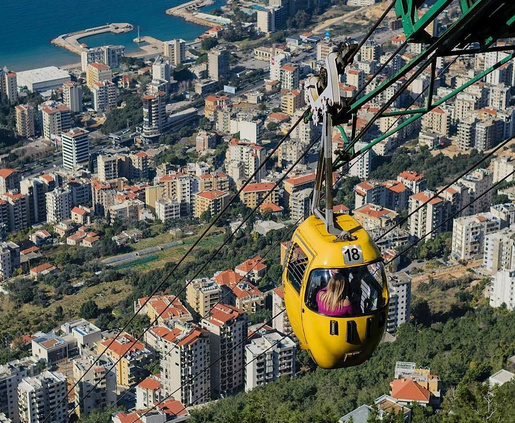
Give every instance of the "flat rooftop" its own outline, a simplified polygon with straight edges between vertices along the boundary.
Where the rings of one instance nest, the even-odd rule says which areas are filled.
[[[49,66],[25,71],[17,72],[18,81],[23,80],[21,81],[30,82],[33,84],[54,80],[65,78],[70,78],[70,74],[66,71],[62,70],[55,66]]]

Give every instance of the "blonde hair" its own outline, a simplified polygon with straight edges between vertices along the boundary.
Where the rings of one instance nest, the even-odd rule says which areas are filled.
[[[339,306],[343,305],[343,303],[346,298],[348,290],[348,280],[343,274],[339,273],[335,273],[330,279],[327,286],[327,290],[320,293],[320,299],[326,308],[331,311],[335,311]]]

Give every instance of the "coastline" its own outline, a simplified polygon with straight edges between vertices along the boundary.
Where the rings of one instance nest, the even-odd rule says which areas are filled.
[[[51,66],[57,66],[67,70],[76,68],[81,60],[79,50],[65,47],[65,42],[58,46],[55,40],[61,34],[67,34],[68,41],[72,41],[70,35],[86,28],[99,28],[106,25],[104,19],[99,20],[97,14],[89,11],[82,17],[74,16],[67,21],[67,25],[49,25],[40,30],[36,29],[36,25],[29,25],[27,31],[23,31],[17,21],[12,18],[8,21],[0,16],[0,20],[14,41],[0,40],[0,49],[7,54],[1,54],[1,66],[6,66],[14,71],[22,71]],[[103,0],[105,4],[107,16],[113,21],[130,23],[141,28],[141,36],[151,36],[159,40],[167,40],[177,38],[185,39],[188,44],[195,43],[208,27],[214,27],[221,24],[212,20],[201,25],[167,13],[171,5],[181,8],[189,0],[157,0],[151,5],[142,5],[136,0],[126,0],[129,7],[119,11],[116,0]],[[96,34],[85,33],[87,38],[77,40],[76,47],[83,43],[92,48],[105,45],[125,45],[126,55],[132,57],[137,56],[145,58],[157,55],[158,49],[150,47],[145,43],[139,45],[134,42],[135,32],[128,32],[117,34],[106,30],[104,33]],[[199,3],[204,7],[194,13],[204,13],[208,18],[211,10],[226,4],[226,0],[216,0]],[[37,21],[47,13],[46,6],[36,4],[33,15],[23,19],[25,24]],[[57,10],[52,16],[66,15],[64,10]],[[21,9],[24,2],[31,0],[21,0],[20,6],[13,6],[13,10]],[[80,0],[65,0],[75,4]],[[149,11],[142,15],[142,10]]]

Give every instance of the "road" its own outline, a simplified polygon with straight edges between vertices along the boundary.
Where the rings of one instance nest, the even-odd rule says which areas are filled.
[[[23,173],[25,177],[43,174],[48,172],[61,165],[62,165],[62,153],[59,151],[50,156],[45,159],[34,161],[25,165]],[[90,150],[90,154],[94,154],[100,151],[105,148],[108,138],[104,139],[97,145]],[[50,161],[43,165],[37,164],[45,160],[50,160]]]

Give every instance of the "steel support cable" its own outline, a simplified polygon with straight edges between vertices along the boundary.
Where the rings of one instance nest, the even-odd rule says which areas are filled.
[[[261,256],[261,260],[257,261],[247,272],[246,274],[242,276],[242,279],[246,278],[254,269],[257,265],[263,263],[270,252],[279,245],[280,245],[281,241],[271,244],[270,247]],[[205,319],[209,316],[211,312],[216,306],[220,304],[224,305],[223,301],[234,291],[235,286],[234,288],[228,290],[225,295],[214,304],[211,308],[201,319]],[[110,413],[115,410],[120,401],[122,401],[129,392],[129,390],[126,390],[114,405],[110,406],[106,413]],[[299,218],[288,230],[286,233],[287,237],[292,234],[296,226],[303,218]],[[167,355],[176,348],[175,344],[165,355]]]
[[[228,209],[236,200],[245,187],[247,187],[258,173],[265,167],[268,161],[277,151],[282,144],[309,113],[309,107],[303,114],[291,127],[261,164],[257,168],[249,178],[240,188],[227,204],[207,227],[181,258],[173,268],[157,286],[139,308],[122,328],[93,362],[84,373],[72,386],[67,392],[67,395],[63,397],[42,421],[41,423],[46,423],[63,402],[74,390],[89,372],[98,362],[108,349],[129,326],[137,315],[146,305],[150,300],[162,287],[175,272],[177,269],[198,245],[200,242]],[[75,410],[82,403],[78,403],[71,411]],[[103,378],[97,382],[96,387]],[[175,296],[174,300],[179,297]],[[135,340],[133,346],[137,341]]]
[[[464,206],[445,220],[440,224],[424,235],[414,243],[404,250],[396,255],[385,264],[385,266],[389,264],[413,248],[421,241],[440,228],[448,223],[466,209],[497,187],[509,177],[515,175],[515,170],[514,170],[488,189],[483,192],[482,194],[475,198],[465,206]]]
[[[468,204],[455,213],[435,228],[430,231],[423,236],[413,244],[402,252],[398,254],[393,258],[384,264],[387,265],[400,256],[404,254],[432,233],[450,221],[464,210],[469,207],[481,198],[483,197],[498,186],[505,180],[511,176],[515,175],[515,171],[513,171],[495,184],[487,190],[477,197]],[[159,401],[153,408],[157,406],[169,398],[175,393],[183,387],[181,386],[176,390],[169,395],[163,400]],[[286,310],[283,310],[263,325],[268,324]],[[211,367],[211,365],[207,368],[200,372],[192,378],[189,383],[199,374],[205,371]],[[250,363],[248,363],[243,367],[245,368]],[[221,356],[217,361],[221,359]],[[213,365],[216,361],[212,363]],[[143,417],[146,413],[142,415]]]
[[[186,289],[189,284],[195,279],[220,252],[229,242],[237,232],[250,218],[271,194],[284,180],[288,175],[310,151],[313,146],[318,142],[319,138],[313,140],[305,151],[275,184],[273,188],[262,198],[235,230],[219,247],[210,257],[206,262],[196,273],[188,283],[184,286],[155,318],[145,329],[132,343],[133,346],[139,341],[140,341],[147,331],[154,325],[170,306]],[[105,377],[98,380],[96,384],[92,387],[79,403],[73,407],[72,412],[84,402],[89,396],[91,392],[95,390]],[[122,360],[124,356],[120,356],[113,365],[106,375]],[[155,289],[151,296],[155,295],[156,291]],[[145,304],[150,300],[150,296],[146,301]],[[242,187],[240,191],[244,188]]]
[[[384,265],[387,265],[397,258],[404,254],[432,233],[449,222],[450,221],[464,210],[494,189],[498,186],[505,180],[511,176],[515,175],[515,171],[513,171],[495,184],[487,190],[477,197],[468,204],[456,212],[435,228],[430,231],[423,236],[408,248],[399,253]],[[216,360],[210,364],[207,368],[197,373],[188,383],[189,384],[200,374],[211,368],[213,364],[214,364],[223,358],[223,355]],[[155,404],[152,408],[156,407],[167,399],[171,397],[175,393],[182,388],[182,384],[178,389],[174,391],[164,399]],[[282,311],[274,316],[267,322],[262,325],[258,330],[267,325],[286,310],[282,310]],[[227,352],[225,355],[229,354],[233,350],[247,340],[244,340]],[[249,362],[243,367],[245,368]]]
[[[408,221],[408,219],[431,201],[438,197],[441,194],[466,175],[471,172],[488,159],[508,143],[514,139],[510,138],[501,143],[494,149],[476,163],[471,166],[454,179],[448,184],[442,188],[426,201],[422,203],[405,217],[400,221],[386,231],[375,240],[376,241],[381,239],[391,232],[397,227]]]
[[[508,178],[511,176],[515,175],[515,170],[500,180],[495,184],[473,200],[456,212],[435,228],[428,232],[419,239],[416,242],[384,264],[387,265],[397,258],[404,254],[408,251],[413,248],[421,241],[456,217],[458,215],[477,201],[493,190]],[[156,407],[167,399],[171,397],[175,393],[183,387],[181,386],[169,395],[164,399],[155,404],[151,409],[146,411],[141,417],[145,415],[152,409]],[[196,374],[189,383],[197,376],[211,367],[211,365],[215,363],[223,357],[222,356],[205,369]],[[262,327],[268,324],[286,310],[282,310],[282,311],[271,318],[268,322],[264,323]],[[243,370],[250,362],[241,369]],[[131,423],[134,423],[138,420],[136,420]],[[287,335],[282,338],[284,339]]]

